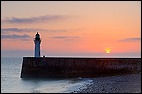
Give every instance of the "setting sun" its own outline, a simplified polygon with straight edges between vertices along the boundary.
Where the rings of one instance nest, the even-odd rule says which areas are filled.
[[[106,53],[110,53],[111,49],[110,51],[110,48],[108,48],[104,51],[106,51]]]

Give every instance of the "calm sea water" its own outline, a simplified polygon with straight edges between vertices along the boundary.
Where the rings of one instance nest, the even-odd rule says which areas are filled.
[[[53,79],[45,78],[44,79],[38,78],[33,78],[21,79],[20,77],[22,65],[22,56],[21,58],[17,58],[13,57],[9,58],[2,57],[1,60],[1,93],[56,93],[69,92],[73,92],[74,90],[78,90],[80,88],[84,88],[86,84],[90,84],[92,81],[91,79],[87,78],[77,78],[63,79],[51,78]]]

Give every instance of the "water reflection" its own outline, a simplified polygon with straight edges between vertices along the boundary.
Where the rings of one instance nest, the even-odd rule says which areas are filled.
[[[69,87],[74,84],[79,82],[83,79],[79,78],[21,78],[21,81],[20,81],[22,85],[22,87],[24,87],[23,89],[27,90],[26,91],[26,92],[35,93],[58,93],[64,91]]]

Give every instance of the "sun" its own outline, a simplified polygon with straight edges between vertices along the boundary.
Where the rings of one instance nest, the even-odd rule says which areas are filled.
[[[111,51],[110,48],[106,48],[105,52],[108,53],[112,52]]]

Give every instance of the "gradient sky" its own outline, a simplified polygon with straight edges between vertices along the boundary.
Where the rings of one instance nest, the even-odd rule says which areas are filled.
[[[52,56],[107,56],[107,57],[111,56],[134,57],[141,57],[141,1],[2,1],[1,4],[1,55],[4,57],[13,57],[34,56],[34,44],[33,39],[37,31],[38,31],[42,39],[41,46],[41,55]],[[112,52],[108,54],[104,52],[108,47]]]

